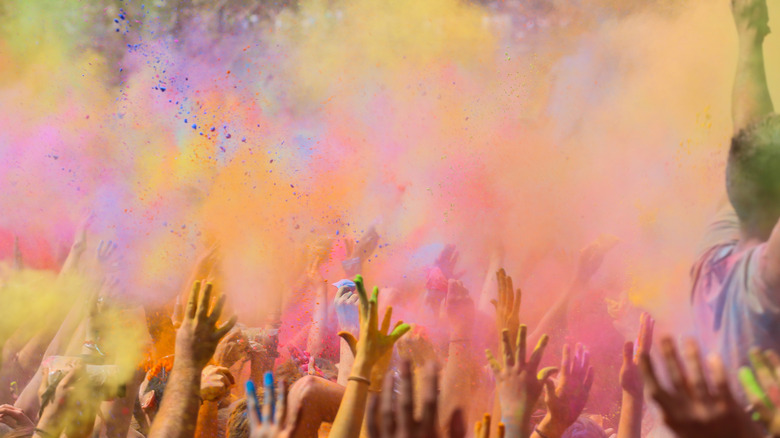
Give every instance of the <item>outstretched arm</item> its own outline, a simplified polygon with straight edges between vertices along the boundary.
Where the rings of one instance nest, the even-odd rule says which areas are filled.
[[[739,51],[737,67],[732,96],[732,114],[735,133],[756,121],[773,112],[773,106],[768,88],[764,65],[763,44],[764,39],[769,32],[768,21],[768,14],[766,0],[732,0],[732,9],[739,39]]]

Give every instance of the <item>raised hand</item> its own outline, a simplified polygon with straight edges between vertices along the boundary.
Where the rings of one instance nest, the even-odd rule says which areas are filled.
[[[264,377],[264,401],[261,407],[258,401],[254,383],[250,381],[246,382],[247,404],[247,418],[249,425],[249,438],[286,438],[294,434],[300,422],[302,410],[299,409],[293,421],[288,421],[288,412],[287,401],[288,389],[285,381],[281,381],[277,392],[274,386],[273,375],[269,372]]]
[[[349,254],[349,258],[358,258],[365,262],[374,252],[378,244],[379,236],[374,226],[372,226],[363,234],[357,242],[350,240],[346,240],[347,252]]]
[[[445,247],[435,261],[434,266],[438,267],[447,279],[458,279],[463,275],[463,271],[456,272],[456,268],[459,257],[459,253],[454,245],[446,245]]]
[[[35,423],[20,409],[14,406],[6,404],[0,405],[0,422],[10,427],[16,431],[22,429],[27,429],[31,431],[35,427]]]
[[[545,382],[545,402],[547,406],[547,414],[538,427],[544,435],[552,438],[562,435],[565,430],[575,422],[584,408],[587,401],[594,377],[593,370],[590,366],[589,352],[581,344],[577,344],[574,357],[571,357],[571,349],[569,345],[564,345],[563,349],[560,374],[560,378],[556,384],[549,380]]]
[[[351,239],[345,239],[345,244],[347,255],[347,259],[342,262],[342,266],[347,276],[351,276],[359,274],[362,268],[362,264],[371,257],[377,246],[379,240],[379,236],[373,226],[362,235],[357,243]]]
[[[757,413],[759,419],[771,435],[776,437],[780,436],[780,414],[777,409],[780,405],[780,355],[770,350],[763,352],[755,348],[750,351],[750,358],[755,372],[748,367],[744,367],[739,370],[739,379],[751,404],[752,409]]]
[[[663,412],[664,422],[681,438],[759,438],[761,434],[733,397],[728,385],[726,372],[721,361],[714,355],[711,361],[711,373],[712,385],[708,384],[706,375],[707,371],[702,362],[698,346],[695,341],[689,340],[685,346],[686,367],[684,368],[672,338],[666,337],[660,342],[663,360],[672,387],[664,388],[660,383],[649,356],[645,354],[641,355],[640,363],[648,391]]]
[[[770,30],[768,23],[768,9],[766,0],[732,0],[731,5],[733,17],[738,30],[740,33],[748,29],[752,29],[758,32],[761,37],[769,34]]]
[[[445,313],[450,329],[450,341],[462,341],[469,340],[472,334],[475,311],[474,301],[470,298],[469,292],[463,285],[461,281],[450,279],[448,283],[448,290],[445,305]]]
[[[575,283],[582,285],[586,284],[591,278],[600,268],[606,255],[619,241],[617,237],[610,235],[601,235],[598,239],[582,249],[578,261],[575,279]]]
[[[356,292],[355,286],[347,285],[339,287],[334,300],[334,306],[337,318],[339,331],[358,332],[360,324],[359,315],[359,296]]]
[[[202,370],[201,379],[200,395],[203,400],[208,401],[218,401],[230,394],[230,389],[235,383],[235,379],[227,367],[220,366],[208,365]]]
[[[242,331],[237,328],[233,328],[226,336],[222,338],[218,344],[214,354],[214,361],[218,366],[229,368],[246,355],[248,347],[248,340]]]
[[[505,329],[509,330],[509,335],[510,339],[516,339],[519,325],[519,312],[521,301],[521,291],[519,288],[515,291],[513,287],[512,278],[506,275],[505,269],[501,268],[497,273],[498,293],[497,300],[491,300],[491,304],[496,308],[496,322],[499,333]]]
[[[475,427],[475,432],[474,436],[477,438],[490,438],[491,420],[491,415],[486,413],[483,416],[482,420],[476,422]],[[497,438],[504,438],[506,432],[506,428],[503,422],[499,422],[497,426]],[[510,437],[513,436],[510,431]]]
[[[642,313],[640,317],[640,330],[636,345],[636,351],[634,348],[634,343],[629,341],[624,344],[623,355],[623,363],[620,372],[620,383],[623,390],[638,399],[643,397],[643,393],[644,385],[639,367],[639,359],[641,355],[648,354],[651,348],[654,324],[655,322],[648,313]]]
[[[203,284],[199,281],[194,284],[190,294],[181,325],[177,331],[175,352],[177,361],[202,369],[207,364],[214,354],[220,339],[232,329],[236,322],[235,316],[220,326],[216,327],[226,300],[224,294],[218,298],[210,313],[209,310],[212,288],[210,283]]]
[[[42,404],[42,413],[33,437],[40,438],[59,436],[64,430],[68,437],[88,437],[91,433],[100,399],[96,390],[90,383],[83,360],[75,360],[70,369],[54,378],[59,380],[55,387],[49,403]],[[51,391],[49,369],[44,367],[41,371],[43,376],[39,393],[42,397]]]
[[[543,335],[527,361],[526,358],[526,347],[527,327],[523,324],[519,329],[514,347],[510,341],[510,335],[507,329],[502,330],[502,362],[497,361],[490,351],[486,351],[489,363],[494,373],[501,410],[502,421],[509,431],[509,436],[528,436],[530,425],[530,418],[533,408],[540,396],[543,387],[557,370],[556,368],[546,368],[537,373],[544,351],[549,341],[549,336]]]
[[[337,334],[349,344],[355,355],[355,361],[353,365],[353,374],[357,371],[359,376],[367,378],[374,366],[381,362],[389,362],[394,344],[403,335],[410,330],[410,326],[400,321],[396,323],[391,332],[390,327],[392,312],[392,307],[387,308],[380,327],[378,316],[378,297],[379,291],[378,287],[374,287],[372,295],[369,300],[364,286],[362,276],[358,275],[355,279],[356,287],[360,302],[359,309],[360,328],[359,339],[349,332],[341,331]]]
[[[408,361],[404,361],[401,367],[399,400],[395,401],[394,378],[390,377],[385,379],[384,386],[380,396],[373,398],[367,414],[368,435],[373,438],[393,438],[398,437],[411,438],[415,437],[426,438],[439,436],[439,428],[436,420],[438,401],[438,382],[436,366],[432,363],[427,365],[424,369],[422,395],[422,414],[419,419],[415,419],[413,379],[411,365]]]

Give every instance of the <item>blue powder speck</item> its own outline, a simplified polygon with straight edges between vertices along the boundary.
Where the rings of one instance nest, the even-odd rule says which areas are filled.
[[[192,129],[196,129],[197,127],[197,125],[196,124],[192,124]]]

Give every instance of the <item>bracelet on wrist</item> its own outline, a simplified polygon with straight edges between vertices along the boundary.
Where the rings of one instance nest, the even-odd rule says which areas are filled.
[[[354,381],[367,384],[370,388],[371,384],[371,381],[367,378],[359,376],[350,376],[349,378],[348,376],[348,381]]]
[[[548,436],[543,433],[539,430],[538,426],[534,428],[534,432],[542,438],[549,438]]]

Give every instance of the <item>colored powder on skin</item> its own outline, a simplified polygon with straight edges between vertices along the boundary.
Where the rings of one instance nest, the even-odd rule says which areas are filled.
[[[451,0],[375,2],[306,0],[252,21],[240,12],[241,31],[219,30],[213,17],[168,28],[176,8],[95,2],[5,1],[0,19],[0,66],[0,91],[0,186],[0,257],[9,257],[14,234],[37,269],[61,264],[78,223],[91,213],[89,252],[103,239],[118,241],[123,258],[116,272],[124,294],[147,304],[165,304],[180,292],[196,255],[219,242],[221,286],[242,322],[257,324],[291,303],[302,304],[290,317],[304,326],[311,321],[311,296],[290,296],[312,242],[324,236],[335,240],[335,249],[320,273],[331,283],[342,278],[343,236],[358,238],[369,226],[376,225],[384,245],[363,269],[370,285],[390,286],[402,298],[421,293],[431,256],[420,249],[451,242],[459,247],[465,283],[483,312],[490,315],[495,282],[483,272],[494,261],[513,273],[524,292],[523,316],[532,327],[571,281],[580,248],[606,232],[621,238],[593,283],[589,306],[571,307],[582,340],[608,339],[589,323],[586,309],[607,313],[607,302],[640,304],[659,318],[659,331],[689,332],[688,270],[696,255],[696,243],[723,196],[723,170],[731,129],[729,100],[737,46],[728,6],[698,2],[591,0],[579,2],[498,2],[486,6]],[[611,312],[629,340],[636,334],[636,319],[617,304]],[[780,60],[766,58],[771,91],[780,92]],[[424,320],[413,305],[395,307],[406,322]],[[780,38],[770,34],[764,47],[768,54],[780,48]],[[769,0],[770,14],[780,12],[780,0]]]

